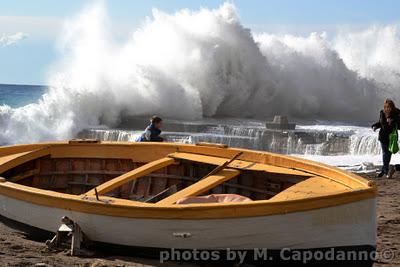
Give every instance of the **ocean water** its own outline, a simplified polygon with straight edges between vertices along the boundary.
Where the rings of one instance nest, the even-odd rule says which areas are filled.
[[[380,149],[376,134],[368,126],[353,125],[330,121],[298,121],[295,131],[272,131],[265,128],[265,121],[271,119],[260,120],[228,117],[224,118],[205,118],[197,120],[180,120],[166,119],[163,134],[166,139],[171,142],[188,143],[206,142],[221,143],[231,146],[294,155],[340,167],[346,169],[363,172],[374,171],[381,161],[380,154]],[[127,117],[114,127],[105,126],[89,127],[82,130],[77,135],[71,137],[92,138],[110,141],[135,141],[147,124],[147,117]],[[15,108],[23,108],[27,105],[38,102],[48,88],[44,86],[16,85],[0,85],[0,96],[3,106],[11,106]],[[400,163],[400,156],[394,154],[392,163]]]
[[[0,84],[0,105],[7,105],[14,108],[21,107],[35,102],[39,100],[44,93],[47,88],[46,86],[36,85],[20,85],[4,84]]]

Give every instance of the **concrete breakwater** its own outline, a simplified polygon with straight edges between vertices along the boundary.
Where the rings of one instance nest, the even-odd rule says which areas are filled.
[[[376,136],[369,128],[353,126],[303,125],[299,125],[293,130],[278,130],[268,129],[261,123],[248,123],[245,125],[238,123],[223,124],[216,122],[193,122],[167,121],[163,130],[163,134],[166,139],[171,142],[190,143],[205,142],[209,142],[226,144],[232,147],[239,147],[288,154],[319,155],[374,155],[380,153],[379,143]],[[146,120],[138,120],[134,123],[129,125],[120,124],[122,125],[116,129],[101,128],[91,129],[87,129],[81,132],[77,137],[84,138],[93,138],[101,140],[114,141],[135,141],[146,125]]]

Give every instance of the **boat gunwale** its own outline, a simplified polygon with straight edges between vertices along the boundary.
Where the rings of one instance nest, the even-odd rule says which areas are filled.
[[[164,143],[144,142],[140,143],[134,142],[127,142],[120,141],[116,142],[110,141],[104,141],[97,143],[79,143],[69,144],[68,141],[55,141],[53,142],[45,142],[33,144],[20,144],[0,147],[0,158],[12,154],[24,152],[31,150],[37,150],[46,147],[52,148],[70,146],[91,146],[89,147],[98,146],[157,146],[174,148],[176,152],[182,152],[223,158],[227,159],[235,153],[240,152],[245,152],[245,155],[241,156],[239,160],[246,161],[256,161],[256,159],[246,159],[246,154],[252,155],[264,155],[264,161],[272,159],[273,158],[293,163],[300,166],[293,167],[289,167],[281,162],[275,160],[274,162],[263,162],[257,161],[258,163],[271,165],[275,166],[310,173],[313,177],[315,175],[327,178],[343,184],[347,183],[322,173],[319,171],[326,171],[337,174],[340,176],[346,177],[357,183],[365,188],[376,187],[376,183],[349,172],[347,172],[336,167],[306,159],[264,151],[244,149],[240,148],[222,148],[210,146],[197,146],[193,144],[183,144],[163,142]],[[208,149],[214,150],[219,152],[224,151],[232,152],[231,154],[222,156],[217,154],[202,153],[198,152],[194,153],[190,151],[182,150],[181,148]]]

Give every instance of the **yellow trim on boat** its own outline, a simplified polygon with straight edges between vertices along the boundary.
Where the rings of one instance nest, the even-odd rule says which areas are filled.
[[[232,148],[222,148],[170,143],[158,143],[144,142],[140,143],[124,142],[105,142],[90,144],[85,143],[69,145],[68,142],[54,142],[50,143],[45,143],[29,145],[20,145],[0,147],[0,158],[12,154],[30,151],[45,147],[50,146],[51,158],[110,158],[131,159],[137,162],[142,162],[147,163],[165,157],[169,154],[177,152],[196,154],[230,159],[240,151],[244,153],[240,156],[240,160],[271,165],[284,168],[288,168],[301,171],[315,175],[322,176],[346,184],[351,187],[361,188],[375,186],[374,181],[369,181],[354,174],[346,172],[337,168],[320,163],[315,162],[290,156],[258,151]],[[146,153],[151,149],[153,153]]]
[[[10,169],[27,162],[37,158],[39,158],[50,154],[50,151],[48,147],[42,147],[44,148],[39,148],[35,150],[26,152],[22,152],[3,157],[0,158],[0,173],[2,173]]]
[[[86,196],[79,196],[60,193],[30,187],[8,182],[0,183],[0,194],[12,198],[39,205],[73,211],[101,215],[134,218],[183,219],[216,219],[273,215],[304,211],[340,205],[372,198],[376,198],[376,188],[371,188],[364,190],[359,190],[317,197],[284,201],[278,201],[268,200],[238,203],[220,203],[159,206],[155,204],[145,203],[102,196],[99,201],[92,197],[89,201]]]

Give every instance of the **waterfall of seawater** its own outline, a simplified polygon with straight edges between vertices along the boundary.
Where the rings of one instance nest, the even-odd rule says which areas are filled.
[[[208,123],[200,124],[183,124],[167,125],[167,129],[163,132],[163,136],[170,142],[187,143],[209,142],[225,144],[232,147],[239,147],[287,154],[318,155],[326,156],[337,155],[376,155],[380,153],[380,147],[376,135],[367,128],[359,127],[350,127],[344,126],[343,130],[338,126],[333,128],[328,126],[310,127],[302,126],[293,131],[276,131],[268,130],[260,126],[214,125]],[[79,137],[86,138],[92,138],[107,141],[135,141],[141,132],[136,130],[132,131],[120,129],[88,129],[79,133]]]

